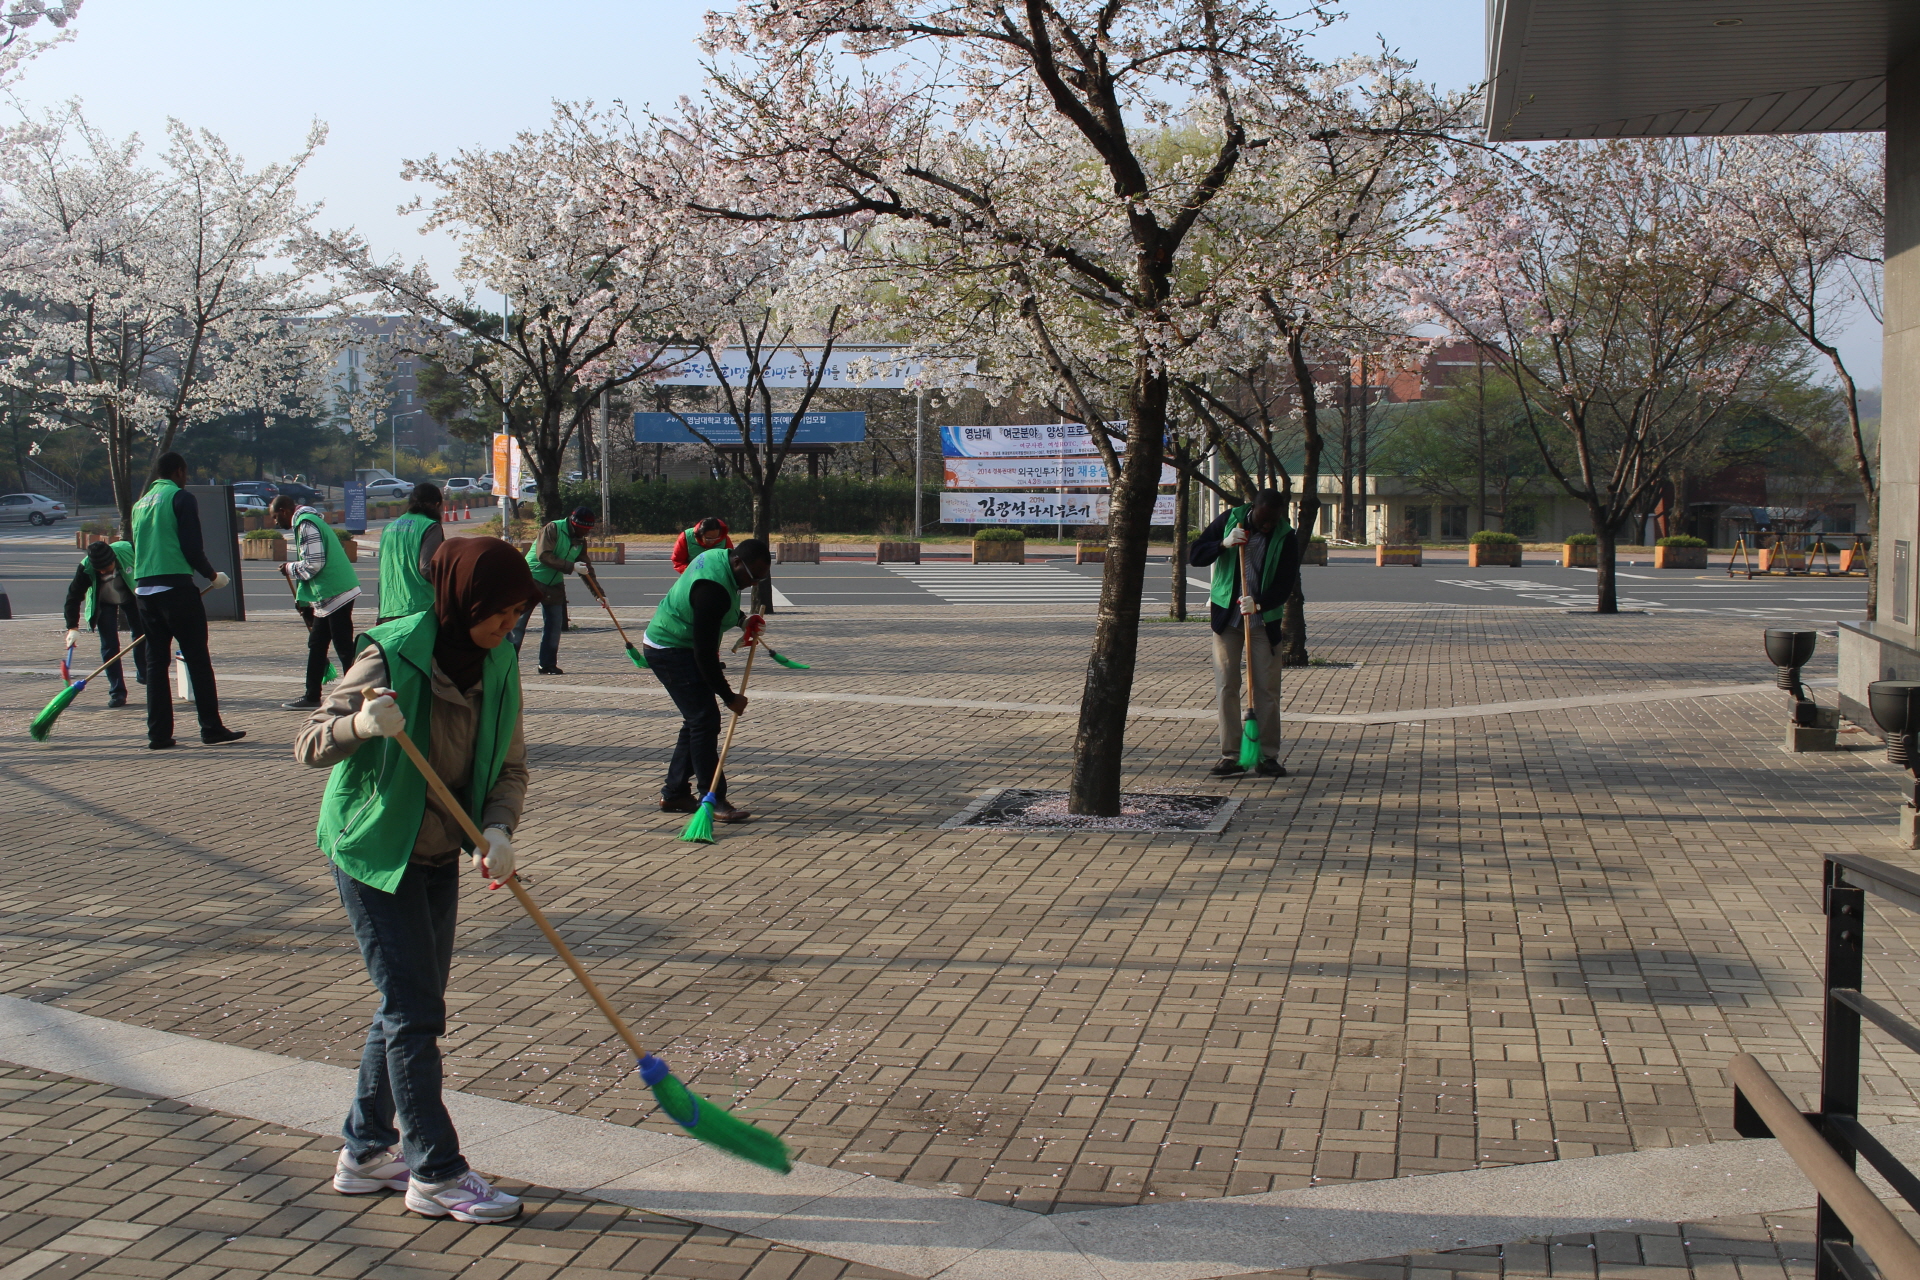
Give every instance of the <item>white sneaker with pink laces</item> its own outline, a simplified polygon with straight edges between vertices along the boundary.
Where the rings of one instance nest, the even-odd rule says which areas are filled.
[[[376,1151],[360,1162],[354,1161],[349,1151],[343,1148],[339,1153],[333,1180],[334,1190],[346,1194],[368,1194],[384,1190],[404,1190],[409,1186],[410,1173],[404,1159],[389,1150]]]
[[[495,1223],[513,1218],[522,1210],[519,1198],[493,1188],[480,1174],[470,1171],[457,1178],[438,1183],[427,1183],[415,1178],[407,1186],[405,1206],[408,1210],[430,1217],[452,1217],[457,1221],[468,1223]]]

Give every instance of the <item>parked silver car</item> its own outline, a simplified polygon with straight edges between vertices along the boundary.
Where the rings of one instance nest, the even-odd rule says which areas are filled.
[[[69,517],[65,503],[36,493],[16,493],[0,496],[0,522],[23,521],[36,526],[49,524]]]

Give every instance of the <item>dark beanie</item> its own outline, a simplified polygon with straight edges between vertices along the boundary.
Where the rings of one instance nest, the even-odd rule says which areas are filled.
[[[597,517],[589,508],[583,506],[575,508],[569,517],[570,522],[581,528],[591,528],[597,524]]]
[[[96,541],[88,545],[86,554],[94,569],[100,572],[118,569],[116,559],[110,546],[105,541]]]

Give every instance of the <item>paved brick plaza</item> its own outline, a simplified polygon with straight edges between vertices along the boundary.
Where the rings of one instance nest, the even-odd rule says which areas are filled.
[[[528,734],[536,776],[524,830],[532,888],[645,1037],[699,1087],[783,1132],[803,1159],[1040,1211],[1208,1197],[1733,1139],[1721,1066],[1737,1049],[1756,1053],[1791,1091],[1814,1083],[1819,855],[1858,850],[1889,858],[1895,775],[1865,734],[1843,754],[1791,757],[1778,750],[1784,697],[1757,693],[1386,724],[1310,723],[1290,727],[1292,779],[1214,782],[1212,721],[1169,714],[1135,721],[1128,787],[1232,791],[1249,802],[1221,836],[1019,835],[935,829],[987,786],[1064,786],[1084,647],[1084,612],[836,609],[778,617],[775,641],[815,670],[755,669],[757,690],[1031,704],[1032,710],[845,701],[759,700],[733,749],[735,799],[767,816],[694,846],[651,804],[676,723],[656,685],[628,666],[609,627],[568,636],[561,678],[528,677]],[[0,888],[7,951],[0,991],[142,1026],[339,1065],[355,1061],[371,996],[310,833],[322,776],[290,761],[299,623],[287,618],[216,630],[228,719],[252,735],[237,747],[145,753],[138,712],[107,712],[90,689],[46,749],[26,746],[24,722],[57,687],[44,677],[0,679],[0,800],[12,873]],[[1318,608],[1316,653],[1344,664],[1288,673],[1288,710],[1332,716],[1766,681],[1756,621],[1703,616],[1576,617],[1548,609]],[[469,891],[455,973],[450,1083],[470,1092],[664,1130],[600,1024],[508,896]],[[1146,626],[1136,705],[1171,712],[1204,708],[1211,694],[1203,623]],[[1920,925],[1872,916],[1869,988],[1899,1001],[1915,968]],[[1909,1065],[1868,1054],[1868,1123],[1919,1117]],[[11,663],[56,651],[51,621],[0,623]],[[1770,1214],[1791,1257],[1806,1224]],[[1446,1260],[1468,1271],[1501,1267],[1498,1251]],[[1637,1243],[1636,1266],[1679,1262]],[[1715,1228],[1773,1239],[1760,1220]],[[1810,674],[1832,674],[1830,644]]]

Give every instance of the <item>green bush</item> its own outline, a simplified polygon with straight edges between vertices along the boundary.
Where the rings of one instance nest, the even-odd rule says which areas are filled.
[[[806,526],[817,533],[912,533],[914,487],[911,481],[879,480],[840,475],[809,479],[802,475],[776,481],[771,524],[772,529]],[[736,540],[752,534],[752,497],[745,481],[732,479],[638,482],[610,486],[609,509],[601,533],[677,534],[704,516],[717,515],[726,520]],[[584,505],[599,510],[598,485],[571,485],[563,487],[562,508]],[[922,512],[931,532],[938,522],[939,488],[927,486]]]
[[[1026,535],[1018,529],[994,527],[975,529],[973,536],[974,540],[988,542],[1005,542],[1024,541]]]
[[[1655,545],[1661,547],[1694,548],[1703,548],[1709,545],[1706,540],[1688,535],[1672,535],[1657,539]]]
[[[1475,544],[1484,545],[1519,545],[1522,541],[1517,535],[1507,532],[1491,530],[1481,530],[1472,535],[1470,541]]]
[[[1564,541],[1566,545],[1580,546],[1593,545],[1597,544],[1597,536],[1591,533],[1575,533],[1567,536]]]
[[[284,536],[283,532],[277,528],[262,528],[245,532],[241,535],[243,541],[262,541]]]
[[[1327,544],[1327,538],[1320,536],[1314,536],[1309,539],[1310,544],[1321,545],[1323,546]]]

